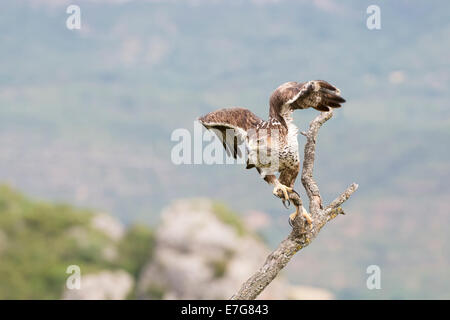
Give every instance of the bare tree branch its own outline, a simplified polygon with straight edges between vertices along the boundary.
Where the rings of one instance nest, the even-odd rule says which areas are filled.
[[[307,139],[304,150],[304,159],[301,180],[309,200],[309,207],[311,216],[313,221],[309,224],[299,215],[293,222],[293,229],[286,239],[282,241],[278,247],[267,258],[263,266],[243,284],[237,293],[230,298],[233,300],[251,300],[256,299],[261,292],[266,288],[299,250],[309,245],[326,223],[340,214],[345,214],[340,206],[356,191],[358,185],[354,183],[347,188],[341,195],[324,208],[323,208],[321,195],[317,184],[313,178],[313,172],[315,157],[316,140],[320,127],[332,117],[333,113],[330,111],[319,114],[310,124],[308,132],[301,132]],[[295,205],[302,205],[301,199],[294,194],[292,200]]]

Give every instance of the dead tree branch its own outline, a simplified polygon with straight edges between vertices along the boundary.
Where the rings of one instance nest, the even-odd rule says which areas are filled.
[[[310,225],[299,215],[293,222],[293,229],[286,239],[282,241],[278,247],[267,258],[263,266],[243,284],[237,293],[230,298],[233,300],[251,300],[256,299],[261,292],[265,289],[298,251],[310,244],[320,231],[323,226],[338,215],[344,213],[340,206],[356,191],[358,185],[353,183],[337,198],[324,208],[322,203],[322,199],[317,184],[313,178],[313,172],[315,157],[316,140],[320,127],[333,116],[331,111],[319,114],[310,124],[308,131],[302,133],[307,139],[304,150],[304,159],[302,171],[301,180],[309,200],[309,211],[313,221]],[[291,200],[297,205],[302,205],[301,199],[297,196]]]

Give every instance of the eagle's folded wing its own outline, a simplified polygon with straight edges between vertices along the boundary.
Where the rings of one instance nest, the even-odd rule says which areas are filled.
[[[218,110],[207,114],[199,118],[199,120],[207,129],[211,129],[221,140],[224,147],[228,155],[233,155],[234,158],[241,157],[241,153],[238,146],[244,142],[250,129],[255,129],[258,124],[263,120],[247,109],[236,107],[232,108],[227,108]]]
[[[295,109],[304,109],[312,107],[320,111],[329,111],[329,108],[338,108],[346,101],[340,95],[340,90],[327,82],[322,80],[315,80],[313,81],[309,81],[305,83],[289,82],[285,83],[275,90],[271,97],[271,104],[288,105]]]

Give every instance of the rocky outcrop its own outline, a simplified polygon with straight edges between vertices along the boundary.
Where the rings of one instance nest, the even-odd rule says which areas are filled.
[[[137,292],[138,298],[151,299],[228,299],[252,273],[260,267],[269,253],[269,250],[260,238],[239,223],[240,219],[224,208],[206,200],[198,199],[196,200],[181,200],[176,202],[164,211],[161,218],[161,223],[157,229],[156,236],[156,246],[152,260],[144,268],[137,285]],[[307,294],[308,290],[301,290],[301,287],[292,287],[281,277],[274,280],[259,298],[264,299],[286,299],[309,298]],[[332,298],[332,294],[326,295],[323,289],[321,298]]]
[[[103,232],[105,234],[113,240],[118,241],[122,239],[125,233],[125,229],[123,225],[116,219],[110,215],[105,213],[98,213],[93,216],[92,222],[92,226],[99,231]]]

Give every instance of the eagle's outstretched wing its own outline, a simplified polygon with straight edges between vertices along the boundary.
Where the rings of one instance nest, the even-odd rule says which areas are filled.
[[[315,80],[313,81],[309,81],[305,83],[289,82],[285,83],[276,89],[272,94],[270,100],[271,107],[274,107],[281,111],[283,106],[289,106],[293,109],[304,109],[312,107],[320,111],[329,111],[329,108],[338,108],[346,101],[340,95],[340,90],[327,82],[322,80]]]
[[[232,107],[218,110],[207,114],[199,118],[199,120],[207,129],[211,129],[221,140],[224,147],[228,155],[233,155],[234,158],[241,157],[241,153],[238,146],[245,141],[249,129],[255,129],[258,124],[263,121],[263,120],[247,109],[238,107]]]

